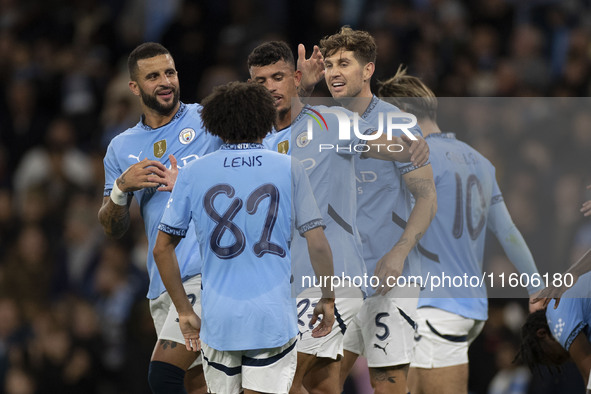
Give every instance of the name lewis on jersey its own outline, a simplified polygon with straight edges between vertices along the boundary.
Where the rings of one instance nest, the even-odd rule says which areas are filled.
[[[228,157],[224,158],[223,166],[227,168],[232,167],[234,168],[246,166],[247,167],[258,167],[262,165],[261,161],[262,157],[260,154],[256,156],[248,156],[250,157],[239,156],[231,158]]]

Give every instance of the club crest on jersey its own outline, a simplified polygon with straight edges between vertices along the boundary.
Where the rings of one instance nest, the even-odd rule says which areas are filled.
[[[308,145],[310,141],[310,140],[308,137],[308,133],[307,131],[299,134],[296,139],[296,145],[300,148],[302,148]]]
[[[161,141],[157,141],[154,145],[154,153],[155,157],[160,158],[162,158],[165,152],[166,152],[167,146],[166,140],[159,140]]]
[[[194,129],[190,128],[186,128],[182,130],[181,131],[179,135],[179,141],[183,144],[188,144],[194,140],[196,134]]]
[[[289,150],[289,140],[284,140],[279,143],[277,148],[278,152],[283,154],[287,154]]]

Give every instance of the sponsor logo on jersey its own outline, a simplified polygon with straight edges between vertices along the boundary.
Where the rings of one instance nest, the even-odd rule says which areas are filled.
[[[155,157],[160,158],[162,158],[165,152],[166,152],[167,146],[166,140],[159,140],[161,141],[157,141],[154,145],[154,153]]]
[[[188,144],[194,140],[196,134],[194,129],[190,128],[186,128],[182,130],[181,131],[179,135],[179,141],[183,144]]]
[[[279,143],[277,148],[278,152],[283,154],[287,154],[289,150],[289,140],[284,140]]]
[[[296,145],[300,148],[302,148],[306,146],[310,143],[310,139],[308,137],[308,133],[307,131],[299,134],[296,139]]]

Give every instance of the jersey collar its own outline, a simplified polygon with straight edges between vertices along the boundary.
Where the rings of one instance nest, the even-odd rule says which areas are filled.
[[[445,133],[434,133],[430,134],[426,137],[424,138],[441,138],[452,139],[456,139],[456,137],[455,133],[451,132],[447,132]]]
[[[186,104],[180,102],[180,104],[179,108],[176,113],[166,125],[170,124],[171,123],[180,117],[186,110]],[[155,130],[157,129],[152,128],[144,123],[145,116],[142,114],[140,117],[140,120],[139,124],[142,129],[150,131]],[[165,125],[158,127],[164,127]]]
[[[220,149],[225,150],[239,150],[258,149],[264,149],[264,148],[263,144],[257,143],[247,143],[229,144],[230,143],[221,145]]]
[[[369,105],[361,117],[362,119],[366,119],[373,110],[377,104],[378,104],[379,100],[377,96],[373,95],[372,98],[372,99]]]

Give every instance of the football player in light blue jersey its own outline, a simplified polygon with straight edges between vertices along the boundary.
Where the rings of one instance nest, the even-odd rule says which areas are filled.
[[[160,225],[154,255],[165,284],[179,313],[179,324],[185,336],[187,349],[198,350],[197,340],[201,340],[205,375],[210,392],[221,393],[289,393],[297,362],[296,337],[298,331],[295,299],[291,295],[291,259],[289,246],[292,237],[305,239],[314,271],[320,277],[330,277],[333,273],[330,247],[323,231],[323,222],[304,169],[298,161],[263,147],[262,139],[271,130],[276,113],[273,99],[265,88],[256,84],[234,82],[217,88],[203,102],[202,116],[204,124],[211,133],[220,136],[226,143],[219,150],[191,163],[185,170],[180,172]],[[175,253],[175,246],[189,231],[196,231],[203,261],[202,318],[201,323],[185,294]],[[334,322],[334,295],[324,286],[324,296],[313,311],[315,321],[323,313],[323,319],[313,333],[314,337],[328,335]]]
[[[157,43],[146,43],[137,47],[129,56],[130,90],[140,99],[143,115],[139,123],[116,137],[110,143],[104,160],[105,174],[105,184],[103,204],[99,212],[99,220],[108,235],[117,238],[122,236],[129,228],[129,207],[132,197],[136,197],[143,218],[150,252],[155,245],[158,224],[170,195],[178,167],[183,171],[182,167],[201,156],[218,149],[221,144],[221,139],[205,133],[202,127],[198,104],[184,104],[179,101],[179,81],[174,61],[166,48]],[[150,282],[148,296],[158,338],[152,357],[148,376],[151,388],[156,393],[169,393],[184,392],[185,371],[190,367],[201,363],[200,357],[175,344],[185,342],[176,321],[176,312],[162,282],[151,253],[146,258]],[[201,261],[195,236],[192,231],[187,240],[180,243],[177,250],[181,264],[180,271],[195,308],[199,311]],[[206,391],[202,367],[190,368],[186,378],[187,388],[193,393]]]
[[[360,278],[365,276],[366,272],[356,220],[355,156],[377,157],[385,160],[410,161],[423,164],[428,159],[428,153],[424,148],[424,140],[415,140],[408,150],[405,141],[398,137],[388,140],[385,134],[371,142],[383,146],[404,146],[403,150],[376,149],[351,132],[349,119],[354,114],[343,108],[304,105],[298,98],[296,92],[303,74],[295,68],[294,57],[286,43],[274,41],[263,44],[254,49],[249,56],[248,63],[251,80],[264,86],[271,92],[278,110],[274,133],[265,138],[264,144],[271,149],[291,155],[299,160],[307,171],[318,206],[327,226],[325,232],[332,249],[336,277]],[[309,320],[309,310],[319,297],[314,288],[308,288],[298,295],[298,321],[300,329],[300,340],[298,344],[298,366],[292,389],[293,393],[309,391],[328,393],[339,393],[339,362],[342,355],[342,339],[347,325],[357,312],[362,302],[360,289],[347,283],[336,289],[336,321],[332,334],[319,340],[309,335],[313,328]],[[304,284],[300,282],[305,276],[309,276],[310,266],[306,260],[302,241],[296,238],[291,247],[294,263],[295,288],[299,290]],[[358,130],[365,134],[375,131],[361,119]],[[344,117],[347,127],[340,140],[340,120]],[[322,118],[323,124],[308,120],[318,116]]]
[[[396,75],[382,84],[379,95],[394,104],[415,114],[431,151],[430,160],[433,167],[438,203],[438,211],[421,243],[432,255],[423,256],[423,277],[464,276],[481,276],[486,228],[490,229],[496,236],[509,258],[519,272],[531,276],[538,273],[532,256],[523,238],[511,219],[496,181],[494,167],[486,158],[465,143],[458,141],[453,133],[441,133],[436,121],[437,100],[432,91],[417,78],[406,74],[400,67]],[[419,335],[409,376],[409,383],[412,393],[429,393],[435,391],[443,393],[467,393],[468,377],[468,347],[481,330],[487,317],[487,295],[485,286],[464,286],[454,287],[449,281],[436,288],[431,280],[420,296],[418,314]],[[531,286],[527,288],[530,295],[539,289]]]
[[[556,300],[551,300],[546,310],[539,310],[529,315],[521,331],[521,345],[518,358],[527,364],[533,372],[539,365],[554,366],[559,366],[570,358],[574,361],[582,376],[588,392],[591,388],[590,374],[591,370],[591,273],[585,273],[579,277],[576,284],[564,292],[557,307]]]
[[[416,310],[420,286],[413,280],[421,274],[420,257],[415,246],[427,229],[437,210],[437,202],[431,167],[428,163],[422,166],[415,166],[411,163],[389,162],[356,157],[355,161],[357,185],[357,219],[363,245],[363,253],[368,273],[380,277],[396,279],[398,286],[392,288],[383,284],[369,291],[370,297],[366,298],[361,309],[348,328],[344,341],[345,356],[342,363],[340,377],[342,386],[359,355],[365,356],[369,367],[371,385],[377,393],[407,393],[406,377],[413,353],[415,328]],[[402,112],[396,107],[379,99],[372,93],[370,83],[375,67],[377,52],[375,40],[368,32],[352,29],[346,26],[337,33],[322,39],[319,44],[326,64],[325,79],[332,96],[342,105],[358,114],[372,126],[385,128],[390,114]],[[420,137],[420,129],[416,126],[410,130]],[[403,130],[393,129],[394,135],[401,136]]]

